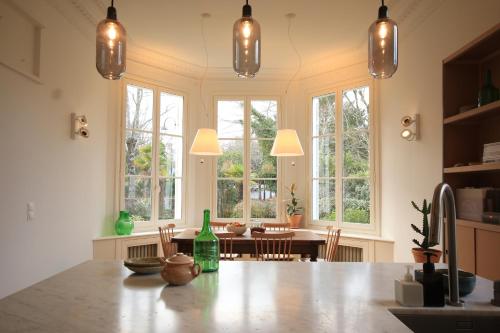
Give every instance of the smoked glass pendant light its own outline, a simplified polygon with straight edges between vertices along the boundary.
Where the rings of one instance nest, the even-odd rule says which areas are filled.
[[[105,79],[116,80],[121,78],[125,72],[126,68],[126,32],[123,26],[117,19],[117,13],[112,0],[111,5],[107,10],[107,17],[98,24],[96,34],[96,67],[98,71]]]
[[[249,78],[253,78],[260,69],[261,61],[261,42],[260,25],[256,20],[252,18],[252,9],[247,0],[245,5],[243,7],[243,13],[241,18],[234,23],[233,32],[233,68],[239,77]]]
[[[384,5],[384,0],[382,0],[382,5],[379,9],[378,14],[378,19],[369,27],[368,42],[368,47],[369,57],[368,64],[370,74],[374,77],[380,79],[390,78],[396,71],[398,66],[398,28],[396,23],[387,16],[388,11],[388,7]]]

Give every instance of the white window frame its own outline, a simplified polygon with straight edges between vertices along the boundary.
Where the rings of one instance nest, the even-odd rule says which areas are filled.
[[[151,174],[151,194],[152,198],[151,209],[151,221],[135,221],[134,232],[141,232],[157,230],[161,226],[174,222],[177,226],[182,225],[186,225],[186,216],[187,211],[186,198],[188,160],[187,156],[188,120],[187,114],[188,106],[187,94],[176,89],[169,88],[165,86],[135,79],[126,78],[122,80],[121,90],[120,123],[120,137],[118,150],[119,166],[119,202],[119,210],[125,210],[125,157],[126,119],[127,97],[127,86],[131,85],[153,90],[153,127],[152,142],[153,146],[152,153],[153,164]],[[181,219],[158,220],[159,197],[160,189],[159,183],[160,177],[158,173],[159,165],[159,159],[158,148],[161,136],[160,129],[160,113],[161,93],[166,93],[182,97],[183,101],[182,126],[182,168],[181,187]]]
[[[212,167],[214,179],[212,183],[212,201],[213,221],[225,222],[226,221],[239,221],[244,223],[261,222],[279,222],[283,217],[282,209],[283,211],[282,196],[283,192],[281,180],[282,166],[279,158],[277,158],[277,172],[276,179],[277,183],[276,206],[276,218],[271,219],[267,218],[250,218],[251,206],[250,189],[249,185],[250,181],[250,159],[251,149],[250,144],[253,139],[251,137],[251,101],[265,101],[272,100],[277,102],[277,110],[276,129],[280,128],[282,115],[281,108],[281,99],[274,95],[218,95],[213,97],[213,123],[218,131],[218,101],[244,101],[244,135],[243,140],[244,154],[243,158],[244,164],[243,187],[243,218],[221,218],[217,217],[217,189],[218,181],[217,158],[213,159]]]
[[[374,86],[373,80],[353,80],[341,84],[329,86],[309,93],[307,101],[308,105],[308,173],[308,185],[309,193],[307,202],[309,223],[313,228],[332,225],[345,231],[356,233],[376,235],[380,235],[379,214],[379,186],[378,182],[379,176],[379,158],[378,154],[379,150],[378,129],[378,111],[375,97],[376,93]],[[342,184],[343,176],[343,144],[342,137],[343,131],[342,110],[342,92],[348,90],[364,86],[369,87],[369,134],[370,192],[370,223],[366,224],[343,222],[343,204],[342,200],[343,194]],[[313,98],[326,95],[335,93],[335,120],[335,147],[336,151],[335,158],[336,169],[335,182],[336,221],[318,220],[313,219],[313,117]]]

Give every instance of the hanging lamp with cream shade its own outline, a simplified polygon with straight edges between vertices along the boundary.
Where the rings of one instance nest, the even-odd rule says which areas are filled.
[[[189,154],[193,155],[208,156],[218,156],[222,155],[222,151],[218,141],[217,133],[215,129],[207,128],[199,128],[190,149]],[[204,72],[201,80],[200,81],[200,101],[206,114],[206,110],[205,104],[203,98],[202,90],[203,84],[206,74],[208,67],[208,52],[206,44],[206,40],[204,32],[204,21],[210,17],[210,14],[206,13],[202,13],[201,16],[202,19],[201,24],[201,32],[205,54],[206,64]],[[204,161],[202,160],[199,162],[204,163]],[[207,115],[208,120],[208,114]]]
[[[222,151],[218,142],[217,132],[213,129],[207,128],[199,128],[194,139],[189,153],[192,155],[213,156],[217,156],[222,155]]]
[[[297,156],[303,156],[304,154],[299,138],[295,129],[282,129],[278,130],[270,154],[272,156],[284,157]]]

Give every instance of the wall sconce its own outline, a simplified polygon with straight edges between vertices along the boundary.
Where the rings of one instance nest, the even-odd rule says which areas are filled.
[[[87,119],[85,115],[81,115],[77,116],[75,113],[71,113],[71,138],[75,140],[77,135],[81,136],[85,138],[89,138],[90,133],[89,135],[88,123]]]
[[[414,141],[419,139],[419,116],[420,115],[416,114],[415,115],[411,115],[405,116],[401,119],[401,124],[403,128],[400,134],[402,138],[408,141]]]

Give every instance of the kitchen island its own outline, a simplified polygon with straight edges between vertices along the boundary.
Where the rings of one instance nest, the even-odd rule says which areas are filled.
[[[134,275],[119,261],[94,261],[86,262],[0,300],[0,332],[168,332],[412,332],[388,310],[401,308],[394,301],[394,279],[404,274],[405,264],[270,262],[221,262],[219,272],[202,274],[189,284],[181,287],[166,286],[160,275]],[[476,290],[465,298],[465,308],[448,308],[430,311],[476,311],[496,314],[500,317],[500,309],[489,304],[493,288],[492,282],[478,277]],[[427,311],[427,309],[411,309],[411,311]]]

